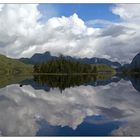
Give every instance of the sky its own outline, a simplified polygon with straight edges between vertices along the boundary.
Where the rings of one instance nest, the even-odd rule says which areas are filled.
[[[116,5],[112,4],[40,4],[38,7],[38,8],[41,12],[43,15],[43,17],[44,19],[47,13],[46,9],[50,9],[50,11],[55,11],[51,13],[53,14],[51,15],[50,13],[50,17],[57,16],[57,17],[61,16],[65,16],[68,17],[74,14],[75,12],[82,20],[87,21],[95,19],[103,19],[108,20],[115,21],[119,19],[119,16],[115,15],[111,12],[111,8]]]
[[[65,4],[1,4],[0,7],[0,53],[12,58],[30,57],[36,53],[43,53],[47,51],[50,51],[52,55],[60,55],[60,54],[83,58],[84,56],[89,58],[94,57],[105,58],[113,61],[117,61],[123,64],[126,63],[130,63],[133,58],[136,54],[140,52],[140,26],[139,28],[140,20],[140,4],[70,4]]]

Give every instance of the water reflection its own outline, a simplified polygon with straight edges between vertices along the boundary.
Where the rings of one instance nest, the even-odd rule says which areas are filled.
[[[81,75],[83,76],[77,75],[70,75],[72,76],[66,75],[56,75],[58,76],[54,75],[39,75],[34,76],[34,81],[39,83],[39,84],[43,85],[47,84],[49,86],[47,87],[56,88],[58,87],[59,88],[61,92],[66,88],[74,87],[75,86],[79,86],[87,83],[91,81],[96,81],[97,77],[96,75]]]
[[[131,82],[133,86],[136,90],[140,92],[140,77],[139,77],[136,75],[134,76],[129,77],[129,79]]]
[[[140,118],[139,119],[140,111],[140,93],[134,89],[130,81],[126,81],[117,77],[111,77],[113,78],[103,80],[99,79],[93,80],[89,80],[85,83],[83,82],[78,85],[72,86],[70,84],[66,84],[66,86],[59,86],[56,80],[53,88],[49,87],[52,81],[45,81],[40,87],[40,84],[32,79],[24,80],[18,84],[12,84],[0,89],[0,134],[7,136],[22,136],[45,135],[126,135],[139,135],[140,129],[140,124],[139,126]],[[63,87],[62,94],[60,90],[59,91],[60,87]],[[133,84],[137,84],[140,82],[133,82]],[[83,130],[88,129],[88,132]],[[44,90],[45,86],[47,88]]]
[[[95,86],[106,85],[112,82],[117,82],[121,80],[121,78],[114,76],[116,77],[111,77],[111,75],[107,75],[104,74],[100,75],[70,75],[72,76],[68,75],[36,75],[32,78],[34,79],[27,79],[20,82],[22,86],[23,85],[30,85],[35,89],[43,89],[47,91],[48,91],[52,88],[58,88],[60,91],[61,92],[67,88],[83,85],[90,85]]]

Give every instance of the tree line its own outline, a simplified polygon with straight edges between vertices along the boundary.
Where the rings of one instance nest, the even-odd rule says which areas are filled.
[[[39,64],[35,64],[34,67],[34,73],[68,73],[66,74],[75,73],[97,73],[97,66],[95,65],[86,64],[76,61],[69,60],[65,59],[62,55],[57,59],[54,59],[47,62],[43,62]]]

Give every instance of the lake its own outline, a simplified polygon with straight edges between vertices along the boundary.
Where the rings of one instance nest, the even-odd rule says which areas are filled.
[[[140,79],[136,77],[127,77],[115,76],[111,77],[103,76],[79,76],[43,76],[45,75],[39,76],[34,76],[22,78],[17,77],[13,81],[11,77],[1,78],[0,83],[0,135],[5,136],[132,136],[136,136],[140,135]]]

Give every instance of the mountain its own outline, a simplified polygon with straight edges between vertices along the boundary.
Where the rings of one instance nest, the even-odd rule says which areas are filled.
[[[10,75],[19,74],[26,74],[32,72],[33,68],[32,69],[32,65],[29,65],[25,64],[22,62],[18,60],[6,57],[6,56],[0,54],[0,75],[8,75],[12,74]]]
[[[57,59],[57,57],[55,56],[51,56],[50,52],[46,52],[43,54],[38,53],[34,54],[31,58],[20,58],[19,60],[24,63],[29,64],[35,64],[39,63],[46,62],[53,59]]]
[[[140,53],[138,53],[133,59],[130,65],[130,66],[132,69],[136,68],[140,68]]]
[[[117,69],[118,72],[122,72],[128,74],[133,73],[137,72],[135,73],[140,73],[140,53],[138,53],[132,60],[130,64],[125,64]]]
[[[121,66],[121,64],[117,62],[113,62],[104,58],[95,58],[97,57],[89,58],[76,58],[69,56],[65,56],[64,55],[65,59],[70,60],[76,60],[83,63],[90,64],[105,64],[110,66],[116,68]],[[34,64],[44,62],[46,62],[52,59],[56,59],[59,57],[53,56],[49,53],[51,52],[46,52],[42,54],[38,53],[34,54],[31,58],[24,58],[18,59],[21,61],[28,64]]]

